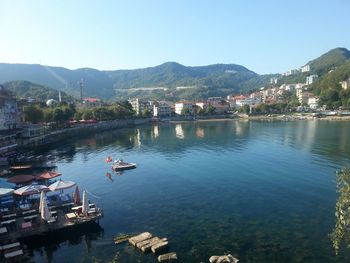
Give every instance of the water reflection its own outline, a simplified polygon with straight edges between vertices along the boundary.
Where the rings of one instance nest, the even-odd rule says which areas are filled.
[[[177,138],[182,139],[184,139],[185,138],[184,131],[182,127],[182,124],[176,124],[175,129],[175,133]]]
[[[55,256],[56,252],[60,251],[66,247],[75,246],[79,245],[83,248],[84,254],[88,255],[93,247],[98,242],[103,239],[104,233],[103,229],[97,224],[88,224],[73,229],[65,230],[57,232],[50,234],[44,238],[40,236],[28,239],[22,240],[27,247],[27,252],[29,256],[35,257],[39,256],[45,260],[45,262],[55,262]],[[71,256],[69,261],[73,262],[75,260]]]
[[[272,139],[274,143],[303,150],[317,155],[321,155],[336,161],[339,156],[349,158],[350,154],[350,122],[335,122],[312,120],[314,121],[267,122],[263,121],[231,120],[233,121],[213,122],[209,122],[169,123],[146,126],[139,128],[132,128],[105,132],[93,135],[90,138],[75,142],[74,146],[63,152],[59,152],[58,157],[68,162],[72,162],[77,151],[86,154],[82,157],[88,162],[88,154],[93,150],[101,150],[106,147],[120,147],[124,149],[152,147],[158,151],[166,153],[185,151],[190,148],[204,145],[217,148],[244,150],[251,139],[261,140]],[[206,140],[199,140],[205,138]]]

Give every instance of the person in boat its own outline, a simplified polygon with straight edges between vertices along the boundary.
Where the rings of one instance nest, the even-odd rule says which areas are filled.
[[[114,163],[117,164],[124,164],[123,160],[121,159],[117,159],[117,161],[116,159]]]

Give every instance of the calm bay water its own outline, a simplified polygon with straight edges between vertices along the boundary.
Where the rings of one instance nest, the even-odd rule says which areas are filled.
[[[172,251],[176,251],[181,263],[208,262],[209,256],[231,253],[243,262],[350,262],[350,251],[343,251],[336,258],[328,235],[335,223],[334,208],[337,196],[335,186],[335,171],[350,164],[350,122],[304,121],[281,122],[237,121],[223,121],[165,124],[133,128],[100,133],[84,139],[67,142],[56,149],[68,151],[59,155],[58,170],[63,173],[62,179],[76,181],[81,189],[87,189],[91,200],[103,208],[105,217],[100,221],[101,231],[92,230],[80,235],[67,235],[42,247],[33,245],[33,259],[37,262],[89,262],[94,261],[107,262],[115,258],[122,262],[156,262],[156,257],[150,254],[145,255],[127,245],[114,246],[112,239],[116,234],[148,231],[158,236],[169,237]],[[109,165],[103,162],[108,155],[138,164],[138,168],[119,174],[112,172]]]

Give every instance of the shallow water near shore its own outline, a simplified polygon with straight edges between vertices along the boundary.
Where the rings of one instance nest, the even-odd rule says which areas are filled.
[[[179,262],[208,262],[209,256],[230,253],[244,262],[350,262],[350,252],[345,250],[336,257],[328,236],[335,223],[334,208],[336,200],[335,171],[350,164],[350,122],[303,121],[277,122],[228,120],[211,122],[168,123],[104,132],[82,139],[71,140],[57,146],[58,170],[63,173],[62,179],[75,181],[83,189],[88,190],[90,200],[103,208],[104,217],[100,222],[101,230],[68,235],[56,241],[51,241],[45,246],[32,244],[33,254],[32,259],[36,262],[108,262],[114,259],[118,262],[158,262],[152,254],[144,254],[127,245],[116,246],[112,241],[114,236],[121,233],[135,233],[147,231],[170,240],[170,251],[178,252]],[[117,174],[104,161],[108,155],[139,164],[136,169]]]

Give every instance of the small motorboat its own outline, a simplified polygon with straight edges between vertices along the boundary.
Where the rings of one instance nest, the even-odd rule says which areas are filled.
[[[112,169],[115,171],[119,171],[123,170],[132,169],[136,168],[136,164],[135,163],[131,163],[125,162],[121,159],[119,160],[120,159],[116,160],[112,166]]]

